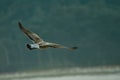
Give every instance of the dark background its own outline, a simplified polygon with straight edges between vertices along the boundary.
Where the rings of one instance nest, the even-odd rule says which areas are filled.
[[[0,73],[5,72],[12,72],[17,71],[28,70],[39,69],[39,70],[55,68],[76,67],[81,67],[104,66],[113,66],[120,65],[120,0],[0,0]],[[52,42],[60,43],[67,46],[79,46],[78,50],[74,51],[70,51],[65,49],[52,49],[50,48],[46,50],[35,50],[31,51],[26,48],[25,44],[28,43],[32,43],[29,39],[25,37],[23,33],[19,30],[18,25],[19,20],[20,21],[21,21],[23,25],[27,28],[40,35],[44,40]]]

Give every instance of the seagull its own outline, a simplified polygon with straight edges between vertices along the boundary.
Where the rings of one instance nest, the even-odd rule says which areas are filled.
[[[45,49],[50,47],[53,48],[63,48],[71,50],[75,50],[79,47],[67,47],[60,44],[53,43],[45,41],[42,39],[35,33],[29,30],[24,27],[23,26],[21,23],[22,22],[18,22],[19,27],[22,32],[30,39],[32,40],[33,44],[26,44],[26,46],[29,50],[40,49]]]

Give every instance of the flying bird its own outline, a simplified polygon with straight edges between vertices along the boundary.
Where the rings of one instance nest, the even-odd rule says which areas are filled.
[[[50,47],[53,48],[63,48],[71,50],[74,50],[78,48],[79,47],[67,47],[60,44],[53,43],[45,41],[42,39],[35,33],[29,30],[24,27],[23,26],[21,23],[22,22],[18,22],[19,27],[20,29],[28,38],[32,40],[33,44],[28,44],[26,45],[28,49],[32,50],[37,49],[45,49]]]

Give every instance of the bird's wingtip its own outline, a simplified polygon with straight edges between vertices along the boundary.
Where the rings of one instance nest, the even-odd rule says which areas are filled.
[[[21,25],[21,22],[19,20],[18,24]]]
[[[78,49],[78,47],[71,47],[72,50],[74,50]]]
[[[22,27],[23,29],[22,24],[19,20],[18,24],[21,29]]]

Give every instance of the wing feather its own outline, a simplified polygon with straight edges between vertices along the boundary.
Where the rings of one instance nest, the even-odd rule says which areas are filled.
[[[30,31],[23,27],[23,26],[20,22],[18,23],[20,30],[21,28],[21,31],[25,33],[34,43],[39,43],[43,41],[37,34],[31,31]]]
[[[49,47],[58,48],[65,48],[70,50],[74,50],[78,48],[79,47],[67,47],[60,44],[52,43],[47,42],[49,43],[45,44]]]

